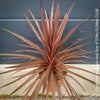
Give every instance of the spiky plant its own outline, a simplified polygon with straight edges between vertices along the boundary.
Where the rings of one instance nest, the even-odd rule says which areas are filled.
[[[61,49],[63,45],[71,36],[75,31],[87,22],[87,20],[86,20],[88,17],[82,21],[82,22],[77,25],[68,33],[66,35],[63,39],[61,39],[67,22],[69,17],[69,15],[75,3],[75,1],[69,10],[65,15],[59,26],[59,18],[60,14],[59,7],[59,3],[58,1],[57,6],[55,14],[55,19],[53,24],[53,12],[54,0],[53,0],[51,10],[51,14],[48,19],[46,9],[45,12],[45,16],[46,20],[44,20],[44,16],[42,10],[42,0],[40,5],[41,19],[43,31],[41,29],[39,24],[30,10],[28,10],[32,17],[39,31],[39,34],[38,32],[34,27],[30,21],[27,15],[25,14],[27,21],[33,32],[42,44],[44,48],[45,49],[42,49],[35,43],[18,34],[5,29],[4,30],[14,35],[25,42],[28,45],[19,44],[17,45],[21,46],[29,48],[29,49],[23,50],[19,50],[15,51],[20,53],[19,54],[14,53],[12,54],[4,53],[0,54],[0,55],[7,56],[12,56],[9,58],[13,59],[16,58],[29,59],[29,61],[24,63],[20,63],[17,65],[8,67],[6,68],[12,69],[1,73],[0,74],[3,74],[12,72],[16,73],[20,72],[20,75],[14,76],[15,80],[7,84],[0,87],[1,88],[8,86],[28,76],[28,77],[22,84],[9,94],[9,96],[13,95],[14,93],[23,87],[27,84],[28,84],[24,91],[25,94],[24,99],[26,98],[26,97],[30,92],[32,90],[31,96],[29,100],[36,100],[38,94],[41,88],[43,89],[43,94],[46,90],[46,100],[48,100],[48,96],[49,92],[52,92],[52,99],[55,100],[55,94],[56,90],[58,94],[60,100],[62,100],[62,96],[61,85],[58,83],[61,83],[69,97],[69,100],[75,100],[75,96],[76,97],[80,100],[80,98],[75,90],[68,80],[67,81],[66,77],[70,77],[72,79],[85,91],[85,90],[81,84],[71,75],[73,75],[77,76],[95,85],[97,84],[93,81],[81,75],[80,74],[70,70],[71,69],[79,70],[90,73],[96,75],[100,76],[100,75],[94,73],[84,69],[69,65],[65,64],[67,63],[80,62],[85,62],[82,60],[72,60],[72,58],[76,58],[83,57],[90,58],[87,56],[83,54],[91,53],[93,53],[92,52],[81,49],[81,47],[82,47],[88,44],[89,43],[85,43],[80,45],[75,45],[79,42],[85,39],[86,37],[77,40],[69,46],[62,50]],[[41,58],[36,56],[33,55],[35,54],[29,55],[25,54],[21,54],[21,52],[27,52],[36,53],[42,55],[42,57]],[[30,69],[32,70],[28,72],[23,74],[22,71],[27,70],[25,69]],[[73,50],[77,50],[76,52]]]

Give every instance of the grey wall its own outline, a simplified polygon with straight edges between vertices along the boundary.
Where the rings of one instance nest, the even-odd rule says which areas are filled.
[[[14,32],[16,32],[35,42],[39,45],[41,46],[40,42],[37,39],[32,32],[28,26],[26,20],[25,22],[24,12],[26,12],[26,7],[30,9],[37,19],[40,19],[40,0],[0,0],[0,53],[11,53],[15,51],[15,50],[22,49],[26,49],[21,47],[15,45],[15,44],[22,43],[23,43],[21,40],[14,36],[9,33],[8,33],[1,29],[4,28],[6,28]],[[87,17],[89,14],[90,18],[94,18],[95,14],[95,10],[97,7],[100,11],[100,0],[76,0],[76,3],[70,15],[70,20],[69,20],[67,25],[65,29],[63,37],[67,34],[70,30],[71,29],[83,19]],[[88,45],[83,48],[89,51],[94,51],[96,47],[95,44],[95,20],[92,20],[86,24],[76,31],[84,31],[83,33],[79,34],[74,33],[70,39],[70,40],[80,38],[88,35],[92,35],[89,38],[81,42],[81,43],[79,44],[88,42],[92,43]],[[71,6],[74,0],[59,0],[60,2],[60,18],[62,19],[65,13]],[[43,0],[43,9],[47,8],[46,9],[49,16],[49,14],[51,7],[52,0]],[[0,63],[15,63],[20,61],[18,59],[12,60],[5,60],[0,57]],[[83,59],[89,63],[94,63],[96,62],[95,57],[95,53],[91,53],[93,54],[89,54],[87,55],[93,57],[93,59],[88,59],[80,58]],[[70,45],[70,42],[66,42],[66,43],[64,47]],[[57,0],[55,0],[55,7],[53,8],[56,8]],[[33,24],[34,26],[34,22],[32,22]],[[41,24],[40,20],[39,23]],[[100,59],[99,62],[100,64]],[[37,56],[39,56],[38,54]],[[54,11],[55,13],[55,10]],[[31,17],[30,18],[31,20]]]

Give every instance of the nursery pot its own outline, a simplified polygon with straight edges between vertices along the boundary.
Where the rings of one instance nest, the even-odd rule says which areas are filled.
[[[62,81],[65,81],[60,77],[56,77],[60,88],[62,84],[61,80]],[[49,92],[52,92],[52,81],[50,79],[50,83]],[[65,77],[67,76],[67,72],[63,71],[62,72]],[[57,91],[56,86],[56,84],[54,84],[54,88],[55,92]],[[48,87],[48,80],[46,83],[46,91]]]

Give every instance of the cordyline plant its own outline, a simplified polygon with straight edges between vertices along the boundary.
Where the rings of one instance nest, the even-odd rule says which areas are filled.
[[[82,89],[85,93],[85,90],[83,86],[71,75],[73,75],[77,76],[95,85],[97,85],[96,82],[93,81],[81,75],[70,70],[71,69],[79,70],[90,73],[91,74],[100,76],[100,75],[94,73],[89,71],[82,68],[77,67],[70,65],[65,64],[67,63],[80,62],[86,62],[82,60],[72,60],[72,58],[81,58],[79,57],[91,58],[85,55],[85,54],[89,53],[93,53],[92,52],[81,49],[81,47],[82,47],[88,44],[89,43],[85,43],[80,45],[76,45],[76,44],[85,39],[87,38],[85,37],[81,39],[78,39],[73,43],[69,46],[62,50],[61,49],[63,45],[71,36],[74,32],[88,21],[87,19],[88,17],[82,21],[82,22],[77,25],[68,33],[66,35],[63,39],[61,39],[67,22],[69,17],[69,15],[75,3],[75,1],[69,10],[65,15],[62,21],[58,27],[60,14],[59,7],[59,3],[58,1],[57,6],[55,14],[55,19],[53,24],[53,12],[54,0],[53,0],[51,9],[51,13],[49,17],[50,18],[48,18],[46,10],[45,11],[45,16],[46,20],[44,20],[44,16],[42,10],[42,0],[40,4],[41,19],[43,31],[41,29],[39,24],[30,10],[29,11],[39,31],[39,34],[37,31],[29,20],[28,15],[25,14],[27,21],[33,32],[42,44],[44,48],[45,49],[41,49],[38,45],[22,36],[18,34],[5,29],[4,30],[14,35],[24,41],[28,45],[18,44],[17,45],[29,48],[29,49],[23,50],[19,50],[15,51],[20,53],[19,54],[17,53],[12,54],[4,53],[0,54],[0,55],[7,56],[12,56],[9,58],[13,59],[16,58],[29,59],[29,61],[24,63],[20,63],[17,65],[8,67],[6,68],[12,69],[1,73],[0,74],[11,73],[9,72],[14,72],[14,74],[19,73],[20,71],[20,75],[16,75],[13,77],[11,78],[15,78],[15,80],[7,84],[0,87],[1,88],[8,86],[28,76],[28,78],[18,87],[8,95],[10,96],[12,95],[23,87],[27,84],[28,84],[24,91],[23,92],[25,93],[24,100],[30,92],[31,90],[32,92],[29,100],[36,100],[38,94],[41,88],[42,89],[43,89],[42,93],[46,92],[46,100],[48,100],[49,91],[50,92],[52,92],[52,99],[54,100],[56,99],[55,94],[56,90],[57,92],[60,100],[64,99],[62,98],[61,83],[69,97],[69,100],[75,100],[75,98],[79,98],[77,99],[80,100],[80,98],[77,93],[76,91],[70,83],[69,80],[66,79],[66,77],[69,77],[75,81]],[[21,54],[23,52],[27,52],[36,53],[42,55],[42,57],[41,58],[33,55]],[[21,73],[23,71],[27,69],[31,69],[32,70],[26,73]],[[76,52],[74,51],[77,50]]]

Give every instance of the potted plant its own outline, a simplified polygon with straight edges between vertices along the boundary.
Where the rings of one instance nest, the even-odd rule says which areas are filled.
[[[25,70],[27,69],[31,69],[32,70],[28,72],[23,74],[23,73],[11,78],[15,78],[15,80],[7,84],[0,87],[1,88],[8,86],[28,76],[29,76],[22,84],[9,94],[9,96],[13,95],[14,93],[23,87],[28,83],[31,82],[25,89],[23,92],[25,93],[24,100],[33,88],[31,96],[29,100],[36,100],[38,94],[41,88],[43,87],[43,94],[46,90],[46,100],[48,100],[49,91],[50,92],[52,92],[52,99],[54,100],[56,99],[55,94],[55,92],[57,92],[60,100],[64,99],[62,98],[61,85],[65,88],[67,95],[68,93],[69,99],[70,100],[75,100],[75,97],[79,99],[77,100],[80,100],[80,98],[77,93],[73,87],[66,78],[66,77],[70,77],[71,78],[85,91],[85,90],[81,84],[72,76],[70,74],[77,76],[95,85],[97,83],[81,75],[70,70],[71,69],[79,70],[90,73],[94,75],[96,75],[100,76],[100,75],[94,73],[89,71],[82,68],[75,67],[75,66],[68,65],[65,63],[74,62],[86,62],[82,60],[72,60],[72,58],[76,58],[81,57],[90,58],[84,54],[91,53],[93,53],[91,51],[87,51],[80,48],[90,43],[86,43],[79,45],[75,45],[79,42],[85,39],[86,39],[86,37],[81,39],[75,40],[76,41],[69,46],[62,50],[63,49],[61,49],[65,42],[68,41],[71,36],[76,30],[89,21],[90,20],[87,20],[88,17],[85,19],[80,23],[70,30],[70,32],[66,34],[66,36],[62,39],[61,39],[67,22],[71,11],[74,6],[75,2],[73,4],[69,10],[65,15],[60,25],[58,25],[59,23],[60,12],[59,7],[59,3],[58,1],[57,6],[55,14],[55,19],[53,24],[53,18],[54,0],[53,0],[51,9],[51,13],[49,17],[49,19],[46,10],[45,11],[45,15],[46,21],[44,20],[44,16],[42,10],[42,0],[40,5],[41,19],[43,31],[42,30],[38,22],[30,10],[28,10],[34,21],[38,29],[38,31],[35,29],[31,22],[26,14],[24,14],[26,18],[31,29],[38,39],[42,44],[44,48],[45,49],[42,49],[35,43],[18,34],[5,29],[4,30],[14,35],[25,42],[28,45],[19,44],[17,45],[26,47],[29,49],[21,50],[17,50],[18,53],[11,53],[13,54],[4,53],[0,54],[2,56],[12,56],[9,58],[13,59],[18,58],[27,59],[30,61],[23,63],[18,63],[20,64],[14,66],[8,67],[6,68],[12,69],[1,73],[0,74],[3,74],[13,72],[15,73],[20,72],[20,73]],[[19,54],[22,52],[29,52],[33,53],[33,55],[24,54]],[[36,56],[34,56],[34,52],[43,56],[41,58]],[[76,52],[73,50],[77,50]],[[39,34],[38,32],[39,30]]]

